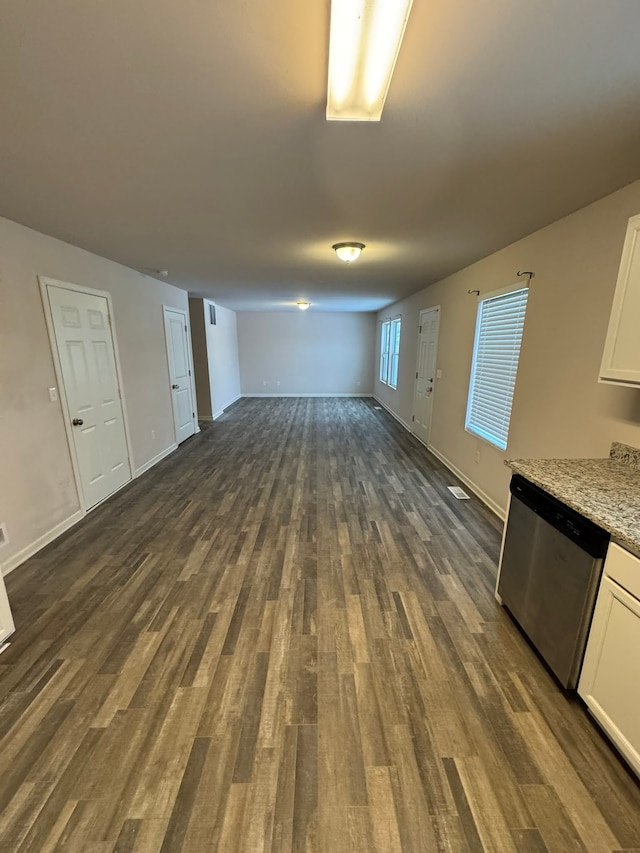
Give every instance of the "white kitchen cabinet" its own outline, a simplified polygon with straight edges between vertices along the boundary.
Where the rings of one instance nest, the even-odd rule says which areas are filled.
[[[15,628],[3,578],[0,572],[0,646],[1,648],[8,638],[14,632]]]
[[[639,330],[640,308],[640,214],[629,219],[622,255],[600,371],[600,381],[625,385],[640,386],[640,334]]]
[[[640,775],[640,560],[613,543],[608,551],[591,627],[578,690],[592,714],[638,775]]]

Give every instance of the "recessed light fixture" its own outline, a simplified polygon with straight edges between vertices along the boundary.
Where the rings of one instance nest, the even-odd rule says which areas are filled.
[[[332,0],[331,12],[328,92],[326,120],[379,121],[381,116],[393,72],[412,5],[412,0]]]
[[[300,310],[305,311],[309,309],[310,305],[310,303],[306,301],[298,301],[297,304]]]
[[[362,251],[365,247],[365,244],[358,242],[341,242],[333,245],[332,247],[335,251],[338,258],[344,262],[349,264],[354,262],[359,258]]]

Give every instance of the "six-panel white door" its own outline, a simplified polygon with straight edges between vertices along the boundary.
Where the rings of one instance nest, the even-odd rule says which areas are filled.
[[[431,308],[420,312],[420,325],[414,398],[412,432],[427,445],[429,438],[434,382],[435,377],[439,316],[439,308]]]
[[[108,303],[105,297],[47,284],[47,292],[52,315],[54,333],[71,424],[71,433],[74,445],[85,508],[94,506],[131,479],[131,470],[128,453],[120,391],[115,359]]]
[[[195,412],[193,404],[192,385],[186,312],[175,309],[164,307],[164,315],[169,371],[175,427],[176,441],[179,444],[195,433]]]

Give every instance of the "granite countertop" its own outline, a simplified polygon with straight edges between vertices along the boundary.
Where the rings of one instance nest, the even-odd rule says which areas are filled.
[[[506,464],[513,470],[608,531],[617,543],[640,556],[640,450],[614,441],[609,458],[581,459],[528,459],[506,460]]]

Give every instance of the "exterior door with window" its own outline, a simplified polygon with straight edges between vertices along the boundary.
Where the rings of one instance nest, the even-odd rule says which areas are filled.
[[[178,445],[195,433],[195,412],[193,399],[191,363],[186,312],[175,309],[164,307],[164,318],[169,371],[176,440]]]
[[[71,427],[71,433],[85,509],[93,507],[131,479],[131,472],[109,309],[107,297],[48,283],[46,289],[50,307],[56,346]]]
[[[431,420],[436,363],[439,320],[439,307],[420,311],[418,349],[415,381],[412,431],[423,443],[428,444]]]

